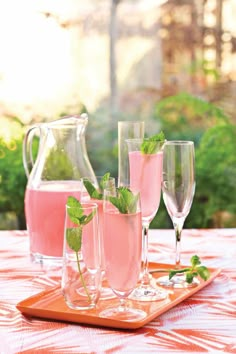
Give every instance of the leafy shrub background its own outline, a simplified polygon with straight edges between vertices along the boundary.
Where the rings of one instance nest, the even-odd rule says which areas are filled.
[[[184,93],[168,97],[155,104],[153,116],[148,119],[149,135],[156,133],[162,128],[168,140],[179,139],[194,141],[196,154],[196,190],[191,211],[186,220],[185,227],[190,228],[215,227],[236,227],[236,127],[224,113],[224,112],[212,104],[196,97]],[[8,127],[8,129],[1,129],[0,136],[0,213],[11,211],[17,214],[19,228],[25,229],[24,204],[24,194],[27,180],[24,171],[22,159],[22,147],[23,139],[26,129],[17,117],[1,117],[2,127]],[[106,110],[100,109],[89,115],[89,122],[86,135],[87,148],[90,160],[96,174],[101,175],[109,171],[116,177],[118,173],[117,121],[135,119],[123,114],[118,116],[116,121],[111,124],[109,115]],[[172,223],[167,213],[162,198],[158,213],[151,224],[151,228],[172,228]],[[63,163],[59,170],[64,171],[63,157],[59,157],[58,161],[53,161],[52,165]],[[38,147],[34,146],[34,152]],[[141,119],[137,116],[135,120]]]
[[[18,118],[14,117],[1,117],[0,147],[0,213],[10,212],[15,212],[17,216],[18,222],[20,228],[25,228],[24,207],[24,193],[27,180],[24,170],[22,160],[22,144],[24,133],[24,126]]]
[[[196,227],[200,228],[207,227],[219,227],[236,226],[235,218],[236,194],[236,134],[235,125],[230,124],[230,118],[225,115],[223,111],[211,103],[185,93],[183,93],[166,98],[156,104],[154,118],[161,122],[161,128],[165,133],[168,140],[193,140],[195,144],[196,160],[195,171],[196,169],[196,190],[195,195],[190,213],[185,222],[185,227],[189,228]],[[159,210],[150,227],[172,227],[171,221],[167,213],[162,199]],[[224,220],[224,216],[227,216],[228,222]]]

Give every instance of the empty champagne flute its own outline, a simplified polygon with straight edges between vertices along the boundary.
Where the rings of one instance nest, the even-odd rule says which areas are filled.
[[[164,141],[151,141],[148,139],[128,139],[127,142],[128,145],[129,159],[130,184],[131,188],[139,189],[141,198],[142,220],[142,246],[143,248],[142,263],[141,284],[135,289],[130,298],[142,301],[164,300],[168,294],[165,290],[157,286],[149,272],[148,261],[148,236],[149,226],[158,211],[161,193],[162,171],[163,152],[162,149]]]
[[[168,141],[164,144],[163,165],[163,174],[162,189],[164,202],[168,213],[173,223],[175,232],[176,248],[176,254],[175,265],[176,269],[181,268],[181,236],[184,223],[186,218],[190,211],[195,191],[195,171],[194,173],[195,160],[194,143],[191,141]],[[166,276],[158,278],[157,282],[163,286],[178,288],[184,288],[194,286],[199,282],[195,278],[191,284],[186,282],[184,274],[179,273],[170,279]]]

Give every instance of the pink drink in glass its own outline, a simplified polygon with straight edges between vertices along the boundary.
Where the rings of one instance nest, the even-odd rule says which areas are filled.
[[[131,292],[137,283],[139,278],[141,267],[142,234],[141,219],[141,212],[130,214],[121,214],[118,212],[113,210],[113,211],[104,212],[104,248],[106,268],[105,269],[107,278],[110,286],[114,292],[128,293]]]
[[[101,246],[101,268],[103,272],[105,270],[104,251],[103,231],[104,224],[103,215],[103,200],[101,200],[90,198],[89,194],[86,192],[82,192],[81,196],[81,200],[85,202],[89,202],[97,204],[98,208],[99,227],[100,238]]]
[[[91,199],[91,202],[93,202],[97,204],[98,208],[99,226],[100,237],[101,245],[101,267],[102,271],[105,270],[104,250],[104,242],[103,237],[104,221],[103,204],[103,200]]]
[[[67,181],[69,182],[46,182],[40,185],[37,189],[27,188],[25,198],[25,211],[27,224],[27,228],[29,232],[30,240],[30,251],[32,256],[36,255],[47,258],[54,257],[58,258],[62,257],[63,251],[64,226],[65,214],[65,206],[67,201],[67,197],[70,195],[80,199],[80,186],[79,182]]]
[[[155,215],[159,207],[161,192],[162,175],[163,151],[153,154],[144,154],[139,151],[133,151],[129,153],[130,175],[130,185],[132,189],[140,190],[141,201],[142,215],[143,218],[152,219]]]

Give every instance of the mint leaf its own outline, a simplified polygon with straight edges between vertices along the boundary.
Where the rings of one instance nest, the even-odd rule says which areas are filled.
[[[81,204],[76,198],[72,196],[68,196],[67,203],[68,206],[71,207],[76,207],[81,208]]]
[[[206,281],[210,276],[210,273],[207,267],[203,266],[200,266],[196,268],[196,270],[198,274],[202,279]]]
[[[91,297],[90,295],[82,272],[80,266],[79,254],[77,253],[81,250],[82,242],[82,238],[83,226],[89,223],[97,212],[95,210],[88,215],[85,215],[84,213],[82,204],[73,196],[68,196],[67,201],[68,206],[67,210],[70,220],[75,224],[79,226],[75,227],[66,229],[66,240],[69,247],[74,251],[75,251],[79,275],[89,301],[91,301]]]
[[[193,282],[194,277],[193,273],[189,272],[186,272],[186,282],[190,284]]]
[[[147,139],[145,139],[141,145],[141,152],[144,154],[152,154],[156,153],[160,150],[163,145],[165,141],[165,136],[163,132],[161,131],[160,133],[153,136]]]
[[[89,215],[87,216],[83,214],[83,208],[81,204],[75,197],[69,196],[67,200],[67,205],[69,206],[67,209],[68,214],[71,221],[75,224],[80,226],[81,225],[85,225],[90,221],[91,221],[93,217],[95,214],[95,212],[93,212]]]
[[[101,200],[103,197],[103,195],[97,191],[93,184],[88,180],[84,180],[83,183],[88,193],[92,199],[96,199]]]
[[[206,267],[202,265],[200,267],[201,262],[200,258],[196,255],[195,255],[191,257],[190,261],[192,266],[190,268],[176,269],[172,270],[174,269],[169,270],[169,279],[173,278],[176,274],[183,273],[185,273],[186,278],[186,282],[190,284],[193,282],[194,277],[198,276],[199,275],[202,279],[206,281],[210,276],[210,272],[207,267]]]
[[[77,227],[79,228],[68,228],[66,231],[66,239],[69,246],[73,251],[77,252],[81,249],[82,235],[82,227]]]
[[[69,196],[67,200],[67,205],[69,206],[67,209],[68,214],[71,221],[76,224],[79,225],[81,224],[81,217],[83,216],[83,212],[82,207],[79,201],[75,198],[71,196]]]
[[[84,185],[88,193],[92,199],[102,200],[103,198],[103,192],[105,188],[110,177],[110,173],[105,173],[100,182],[99,188],[97,190],[94,186],[90,181],[85,179],[83,182]]]
[[[192,266],[195,267],[196,265],[200,265],[201,263],[200,259],[197,255],[193,255],[195,256],[192,256],[190,261],[191,261]]]
[[[135,213],[137,209],[137,204],[139,196],[140,195],[134,195],[130,189],[126,187],[121,187],[117,188],[117,197],[111,196],[109,198],[110,202],[120,211],[120,213],[126,214],[131,213]]]
[[[124,214],[128,212],[125,211],[127,210],[125,206],[123,205],[121,200],[119,199],[121,198],[111,196],[110,195],[109,200],[119,211],[119,212]]]
[[[83,216],[82,212],[83,213],[81,208],[69,208],[67,209],[69,217],[72,222],[77,225],[81,225],[83,222]]]
[[[110,173],[109,172],[105,174],[104,175],[101,180],[100,183],[100,188],[102,192],[105,188],[110,177]]]
[[[84,217],[83,224],[84,225],[88,224],[92,219],[96,213],[96,211],[91,212],[88,216],[86,216]]]

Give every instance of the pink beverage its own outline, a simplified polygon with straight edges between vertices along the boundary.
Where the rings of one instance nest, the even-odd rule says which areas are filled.
[[[83,259],[87,269],[94,270],[100,269],[100,245],[98,225],[98,215],[95,214],[88,224],[84,225],[82,229],[82,235],[81,250],[83,257]],[[98,213],[98,209],[97,204],[91,201],[82,205],[85,207],[84,211],[87,216],[95,210],[92,208],[92,204],[94,204],[96,208],[97,213]],[[76,224],[75,227],[77,226]]]
[[[46,182],[41,184],[37,189],[29,188],[26,189],[25,200],[25,210],[27,226],[30,238],[30,251],[32,256],[36,258],[61,258],[63,253],[64,226],[65,220],[65,206],[69,195],[80,199],[80,183],[76,181],[69,181],[67,182]]]
[[[144,154],[139,151],[133,151],[129,153],[130,175],[130,185],[132,189],[140,190],[141,202],[142,213],[142,217],[145,218],[150,219],[154,217],[159,207],[161,192],[162,174],[163,154],[162,150],[155,154]]]
[[[98,208],[98,216],[99,228],[101,247],[101,268],[103,272],[105,268],[104,251],[103,232],[104,225],[103,216],[103,200],[101,200],[90,198],[89,194],[87,192],[83,192],[83,193],[81,196],[81,200],[85,202],[89,202],[97,204]]]
[[[91,202],[93,202],[97,204],[98,208],[99,226],[100,237],[101,245],[101,268],[104,272],[105,268],[104,250],[103,230],[104,228],[104,221],[103,204],[103,200],[91,199]]]
[[[136,285],[139,278],[141,267],[142,234],[141,217],[141,212],[130,214],[121,214],[118,212],[113,210],[113,211],[104,212],[104,250],[106,267],[105,268],[106,276],[110,286],[114,292],[123,292],[127,293],[131,292]]]

